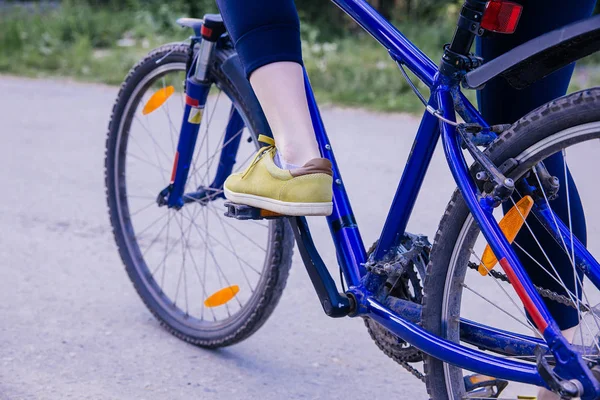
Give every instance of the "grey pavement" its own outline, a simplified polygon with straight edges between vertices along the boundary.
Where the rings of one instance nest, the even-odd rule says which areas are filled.
[[[0,317],[0,398],[13,399],[227,399],[297,399],[426,398],[425,387],[375,348],[360,320],[331,320],[323,314],[299,257],[295,256],[289,281],[281,302],[266,325],[245,342],[219,351],[204,350],[179,341],[162,329],[140,301],[126,275],[110,230],[104,192],[103,171],[104,143],[108,120],[117,88],[69,82],[0,77],[1,166],[0,181],[4,189],[0,209]],[[333,108],[323,113],[366,242],[375,240],[408,153],[417,121],[411,116],[378,114]],[[447,182],[434,196],[424,196],[412,225],[418,231],[433,232],[453,186]],[[327,263],[335,272],[335,259],[326,225],[316,218],[313,233]],[[438,156],[434,168],[444,167]]]
[[[163,330],[138,298],[126,274],[116,249],[108,219],[103,180],[104,143],[108,120],[118,88],[60,80],[37,80],[0,76],[0,183],[3,189],[0,210],[0,399],[345,399],[427,399],[424,385],[381,353],[371,341],[361,320],[330,319],[323,314],[299,257],[296,253],[288,284],[281,301],[270,320],[247,341],[224,349],[209,351],[186,344]],[[419,122],[412,116],[374,113],[358,110],[324,107],[323,116],[367,247],[377,238],[405,163]],[[454,186],[439,146],[408,229],[432,237]],[[312,234],[335,277],[338,271],[329,233],[323,219],[311,219]]]

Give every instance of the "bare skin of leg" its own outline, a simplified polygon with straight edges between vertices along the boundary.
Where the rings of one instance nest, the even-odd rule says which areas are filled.
[[[553,393],[544,388],[540,388],[537,396],[537,400],[560,400],[559,395]],[[570,342],[572,342],[577,328],[577,326],[561,331],[564,337]]]
[[[260,103],[272,130],[278,152],[286,163],[302,166],[309,160],[321,157],[315,135],[308,107],[304,83],[303,67],[299,64],[294,62],[276,62],[258,68],[251,75],[249,80]]]

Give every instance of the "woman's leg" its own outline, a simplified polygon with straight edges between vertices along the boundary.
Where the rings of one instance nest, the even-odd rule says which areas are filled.
[[[273,132],[282,166],[286,169],[304,165],[309,160],[320,157],[312,123],[308,108],[304,83],[298,15],[293,0],[255,0],[251,1],[229,0],[218,0],[217,2],[225,23],[232,38],[245,70]]]
[[[230,175],[224,183],[225,198],[236,203],[256,207],[285,215],[303,216],[312,215],[329,216],[333,210],[332,195],[333,171],[329,160],[320,157],[307,101],[302,63],[299,21],[293,0],[217,0],[219,7],[238,54],[272,130],[276,146],[262,149],[244,173]]]
[[[491,124],[512,123],[536,108],[566,93],[574,66],[570,65],[522,90],[513,89],[502,77],[489,82],[478,94],[479,107],[486,121]],[[498,35],[481,38],[477,43],[477,51],[487,62],[524,42],[547,32],[591,15],[596,0],[580,0],[575,4],[561,0],[523,0],[523,13],[516,31],[514,35]],[[565,183],[563,159],[562,154],[557,154],[544,161],[549,173],[560,178],[562,183],[556,200],[552,201],[552,208],[563,221],[569,221],[566,188],[569,188],[571,215],[574,235],[586,244],[586,228],[583,207],[576,186],[569,172]],[[528,223],[566,285],[574,294],[576,289],[580,293],[580,286],[576,285],[570,259],[535,219],[529,219]],[[544,301],[568,340],[573,340],[574,328],[578,323],[578,311],[572,308],[549,300]],[[525,268],[536,284],[562,294],[566,294],[565,290],[536,265],[528,256],[521,251],[517,250],[518,255]],[[515,240],[532,256],[542,264],[547,264],[544,256],[535,240],[528,230],[523,229]],[[541,389],[537,400],[558,399],[557,395]],[[512,205],[507,204],[505,211]]]

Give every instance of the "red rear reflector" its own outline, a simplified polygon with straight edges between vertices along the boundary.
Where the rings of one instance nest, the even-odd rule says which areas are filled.
[[[522,6],[519,4],[507,1],[497,0],[491,0],[488,3],[481,22],[481,27],[486,30],[499,33],[511,34],[515,32],[522,10]]]
[[[203,37],[207,37],[207,38],[211,36],[212,34],[212,29],[207,27],[204,24],[201,28],[201,34]]]

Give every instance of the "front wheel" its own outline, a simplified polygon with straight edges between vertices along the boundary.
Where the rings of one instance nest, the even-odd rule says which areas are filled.
[[[544,192],[548,205],[558,213],[574,235],[585,242],[587,223],[587,247],[592,253],[600,251],[600,235],[597,231],[595,223],[600,215],[597,209],[597,174],[600,149],[600,93],[600,87],[562,97],[539,108],[518,121],[486,150],[488,156],[497,166],[512,158],[518,163],[506,174],[517,182],[525,176],[534,181],[540,178],[531,169],[542,161],[552,176],[558,177],[561,187],[556,200]],[[477,271],[486,242],[458,189],[448,205],[437,232],[424,285],[423,316],[423,327],[434,334],[455,342],[460,343],[459,319],[463,318],[508,331],[534,336],[535,332],[530,323],[516,294],[509,283],[490,274],[483,276]],[[561,295],[563,304],[555,304],[555,299],[543,298],[556,319],[572,314],[579,323],[572,340],[580,343],[595,338],[600,330],[600,319],[597,313],[583,310],[582,303],[592,306],[600,302],[600,292],[589,280],[583,278],[583,288],[573,282],[581,282],[564,249],[537,228],[535,218],[530,215],[512,245],[521,261],[525,264],[532,281],[540,287]],[[425,360],[427,390],[433,400],[473,398],[492,398],[491,394],[468,393],[465,387],[465,377],[474,374],[428,356]],[[533,395],[538,389],[519,384],[509,384],[500,398],[515,398],[519,395]],[[596,352],[594,356],[584,355],[586,360],[597,364],[599,360]],[[497,219],[503,218],[501,207],[494,211]],[[561,253],[558,258],[552,255],[558,248]],[[585,219],[581,205],[585,207]],[[502,271],[497,265],[495,271]],[[567,184],[568,180],[577,184]]]
[[[243,169],[258,148],[255,119],[241,96],[220,69],[222,62],[234,53],[230,50],[217,50],[208,73],[213,83],[205,109],[185,193],[199,193],[201,188],[211,188],[201,199],[186,203],[180,210],[157,206],[157,195],[168,185],[185,105],[184,87],[189,45],[169,44],[154,50],[131,70],[121,88],[114,106],[106,143],[105,178],[109,214],[118,250],[130,279],[146,306],[169,332],[190,343],[207,347],[219,347],[239,342],[254,333],[269,317],[280,298],[287,279],[292,257],[293,235],[287,221],[281,220],[243,222],[224,217],[223,188],[213,187],[221,150],[241,135],[233,172]],[[224,135],[232,110],[237,111],[246,125],[224,144]]]

